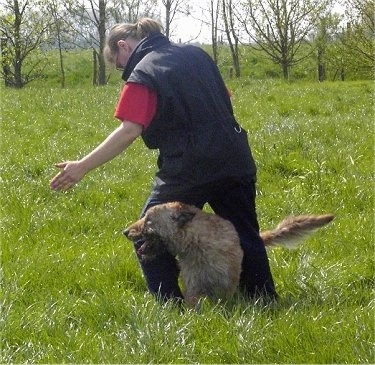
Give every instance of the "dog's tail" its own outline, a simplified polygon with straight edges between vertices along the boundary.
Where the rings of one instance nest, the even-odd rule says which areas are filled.
[[[282,246],[290,249],[297,248],[301,241],[318,229],[332,221],[335,215],[329,214],[324,215],[305,215],[288,217],[281,222],[279,224],[275,229],[261,232],[260,235],[264,242],[265,246]]]

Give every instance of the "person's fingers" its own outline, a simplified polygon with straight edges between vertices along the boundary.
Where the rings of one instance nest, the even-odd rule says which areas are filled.
[[[64,170],[62,170],[57,174],[56,174],[50,182],[50,188],[54,190],[64,190],[70,182],[68,174],[66,174]],[[69,162],[63,162],[59,163],[56,163],[54,166],[60,169],[65,169]]]
[[[59,186],[59,189],[57,190],[65,191],[69,190],[74,184],[74,182],[68,180],[64,180]]]
[[[56,163],[55,166],[56,167],[61,168],[65,168],[67,166],[68,162],[64,162],[60,163]]]
[[[60,172],[50,181],[50,186],[52,190],[67,190],[74,186],[77,182],[81,180],[82,176],[84,175],[81,168],[77,162],[73,161],[68,161],[64,162],[55,164],[56,168],[60,168]]]
[[[61,171],[52,179],[50,183],[50,187],[54,190],[62,190],[66,185],[70,183],[70,180],[68,175],[63,171]]]
[[[74,184],[74,182],[69,181],[65,180],[62,180],[58,181],[51,183],[51,189],[56,191],[63,190],[61,191],[69,190]]]

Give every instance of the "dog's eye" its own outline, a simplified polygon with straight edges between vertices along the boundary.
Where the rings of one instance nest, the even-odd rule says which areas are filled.
[[[149,220],[145,222],[144,231],[147,233],[151,233],[153,230],[153,222],[150,220]]]
[[[147,222],[149,223],[146,223],[144,227],[143,232],[146,236],[152,234],[154,232],[154,228],[153,227],[152,222]]]

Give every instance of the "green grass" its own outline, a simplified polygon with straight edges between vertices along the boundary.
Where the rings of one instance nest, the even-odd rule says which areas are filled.
[[[1,363],[360,363],[374,363],[374,324],[373,185],[374,177],[372,84],[368,82],[326,83],[286,83],[271,81],[252,81],[244,79],[230,82],[236,115],[247,130],[258,165],[258,214],[262,228],[271,227],[287,214],[334,212],[336,220],[312,237],[296,251],[277,250],[269,251],[270,263],[281,299],[274,305],[247,302],[239,295],[231,303],[215,305],[205,302],[200,312],[178,310],[170,305],[158,305],[147,291],[131,245],[122,237],[122,229],[136,219],[148,194],[155,169],[155,155],[137,141],[126,153],[90,174],[69,193],[57,193],[49,190],[48,182],[56,172],[53,163],[85,155],[118,125],[111,117],[120,90],[118,85],[95,88],[56,89],[31,87],[23,90],[2,90],[1,151]]]

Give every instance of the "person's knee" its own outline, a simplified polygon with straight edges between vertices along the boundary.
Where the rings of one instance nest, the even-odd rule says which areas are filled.
[[[171,255],[167,253],[159,256],[154,259],[147,262],[141,262],[141,266],[145,277],[148,289],[152,294],[158,297],[167,299],[177,297],[183,297],[178,283],[179,269],[176,259]]]

